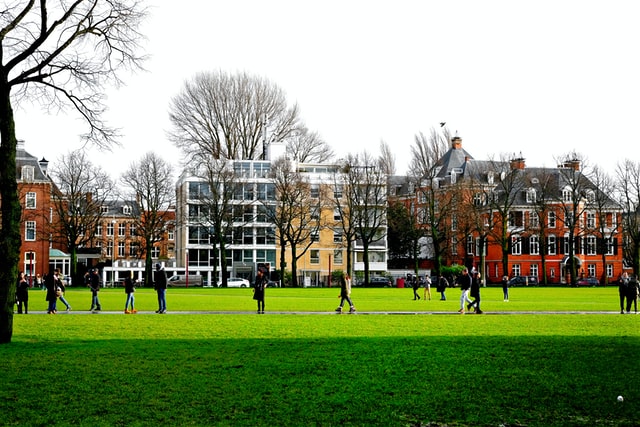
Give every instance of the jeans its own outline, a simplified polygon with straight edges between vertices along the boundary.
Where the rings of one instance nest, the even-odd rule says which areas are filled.
[[[464,310],[465,307],[464,306],[466,300],[466,303],[470,304],[473,302],[469,299],[468,295],[469,291],[468,289],[466,290],[462,290],[461,296],[460,299],[460,309],[463,310]]]
[[[101,310],[101,306],[99,301],[98,294],[97,292],[93,292],[92,297],[92,305],[91,309],[93,310],[94,309]]]
[[[125,311],[129,305],[129,303],[132,311],[134,308],[134,302],[135,300],[134,293],[131,293],[127,294],[127,297],[125,305]]]
[[[343,306],[345,301],[348,302],[349,306],[352,307],[353,307],[353,305],[352,301],[349,296],[346,296],[341,298],[340,307],[341,309]]]
[[[65,299],[63,295],[62,294],[59,298],[61,302],[65,305],[67,309],[71,309],[71,307],[67,301]]]
[[[157,311],[162,312],[166,311],[166,289],[157,289],[158,301],[158,305],[159,307]]]
[[[48,302],[48,313],[54,312],[57,311],[56,300],[54,300]]]

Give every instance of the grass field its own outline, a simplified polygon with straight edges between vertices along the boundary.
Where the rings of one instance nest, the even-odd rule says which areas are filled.
[[[354,289],[353,297],[360,315],[326,315],[338,304],[337,289],[267,289],[267,315],[255,315],[249,289],[190,289],[168,290],[168,315],[145,314],[156,309],[155,294],[146,288],[137,291],[138,315],[107,314],[123,310],[125,295],[121,289],[101,291],[103,314],[87,315],[91,294],[85,290],[69,290],[67,298],[75,309],[67,315],[15,315],[13,343],[0,347],[4,370],[0,380],[0,411],[3,425],[112,425],[328,426],[337,425],[372,426],[627,426],[637,425],[640,387],[634,375],[640,348],[639,316],[618,314],[617,288],[512,288],[510,302],[503,302],[500,288],[482,289],[484,315],[457,315],[459,290],[447,290],[448,301],[413,301],[410,289]],[[44,292],[30,291],[31,313],[44,312]],[[188,314],[192,312],[229,312],[225,314]],[[555,314],[521,314],[525,312],[547,312]],[[624,395],[624,402],[616,402],[617,395]],[[410,313],[415,315],[375,313]]]

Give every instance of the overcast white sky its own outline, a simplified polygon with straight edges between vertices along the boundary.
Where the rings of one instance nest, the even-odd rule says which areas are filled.
[[[368,151],[377,155],[381,139],[394,148],[398,173],[404,173],[414,136],[446,122],[449,129],[463,138],[463,146],[476,160],[507,153],[523,154],[529,166],[554,166],[556,157],[574,150],[611,171],[624,157],[638,160],[640,136],[640,47],[639,2],[632,0],[594,1],[440,0],[391,1],[183,0],[177,2],[150,0],[151,15],[142,30],[149,39],[146,46],[153,59],[146,63],[147,72],[124,77],[127,87],[109,90],[109,123],[122,128],[122,148],[110,153],[94,152],[93,160],[117,176],[150,149],[176,164],[180,153],[166,140],[169,101],[196,72],[213,70],[244,71],[270,79],[284,90],[290,103],[299,103],[302,118],[310,129],[318,132],[340,154]],[[17,134],[31,154],[53,160],[80,145],[81,122],[74,116],[48,116],[40,110],[17,111]]]

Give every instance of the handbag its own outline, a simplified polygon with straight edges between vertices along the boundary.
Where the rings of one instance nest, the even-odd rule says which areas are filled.
[[[59,287],[57,287],[56,290],[56,296],[58,297],[62,296],[62,289]]]

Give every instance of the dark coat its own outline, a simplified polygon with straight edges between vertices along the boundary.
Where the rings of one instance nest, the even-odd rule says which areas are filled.
[[[135,285],[133,280],[129,277],[126,277],[124,281],[125,293],[128,294],[135,292]]]
[[[25,302],[28,301],[28,293],[29,285],[27,281],[25,280],[21,280],[23,281],[19,281],[17,285],[16,298],[19,301]]]
[[[159,290],[163,289],[167,289],[167,277],[164,269],[157,269],[154,273],[154,289]]]
[[[265,288],[267,284],[267,280],[265,276],[259,275],[258,275],[255,282],[253,292],[253,299],[256,300],[262,301],[264,300],[265,292]]]

